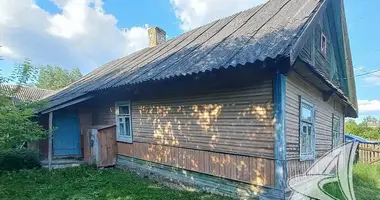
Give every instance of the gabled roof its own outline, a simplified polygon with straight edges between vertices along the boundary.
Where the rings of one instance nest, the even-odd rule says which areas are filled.
[[[109,62],[98,68],[73,84],[50,97],[50,104],[46,109],[68,102],[95,91],[153,80],[157,80],[200,73],[217,69],[233,67],[267,59],[273,59],[287,57],[293,62],[298,55],[297,50],[303,43],[298,41],[308,24],[324,1],[320,0],[271,0],[264,4],[205,25],[181,35],[153,48],[147,48],[125,57]]]
[[[32,87],[16,85],[5,84],[1,84],[0,86],[0,90],[2,90],[7,95],[18,100],[25,101],[37,101],[42,99],[54,93],[54,91],[50,90],[48,90]]]

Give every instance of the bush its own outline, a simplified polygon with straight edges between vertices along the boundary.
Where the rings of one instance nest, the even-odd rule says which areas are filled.
[[[0,150],[0,171],[14,171],[22,169],[29,169],[36,168],[40,167],[40,164],[39,155],[37,151],[23,148],[24,149],[14,149]]]

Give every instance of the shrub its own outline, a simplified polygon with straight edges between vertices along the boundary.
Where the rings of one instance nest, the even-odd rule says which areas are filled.
[[[30,169],[40,167],[40,164],[39,155],[37,151],[23,148],[24,149],[14,149],[0,150],[0,171],[13,171],[23,169]]]

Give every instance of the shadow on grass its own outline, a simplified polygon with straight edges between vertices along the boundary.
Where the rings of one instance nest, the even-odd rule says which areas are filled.
[[[380,200],[380,164],[364,164],[358,163],[354,168],[353,173],[354,190],[357,200]],[[323,186],[324,190],[326,191],[331,195],[338,199],[345,199],[343,195],[340,190],[339,186],[337,182],[333,183],[330,183]]]

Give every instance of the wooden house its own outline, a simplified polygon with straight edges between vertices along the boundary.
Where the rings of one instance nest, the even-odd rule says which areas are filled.
[[[125,57],[104,64],[78,81],[49,98],[49,103],[41,112],[42,117],[50,116],[51,124],[57,127],[53,136],[53,156],[83,156],[81,136],[87,130],[97,126],[116,125],[114,129],[117,142],[117,157],[116,166],[142,169],[185,183],[193,184],[212,191],[235,196],[248,196],[284,200],[288,177],[303,173],[315,160],[329,150],[343,142],[344,117],[357,117],[357,105],[355,85],[344,9],[342,0],[270,0],[264,4],[202,26],[165,42],[164,31],[156,27],[150,29],[150,47]]]

